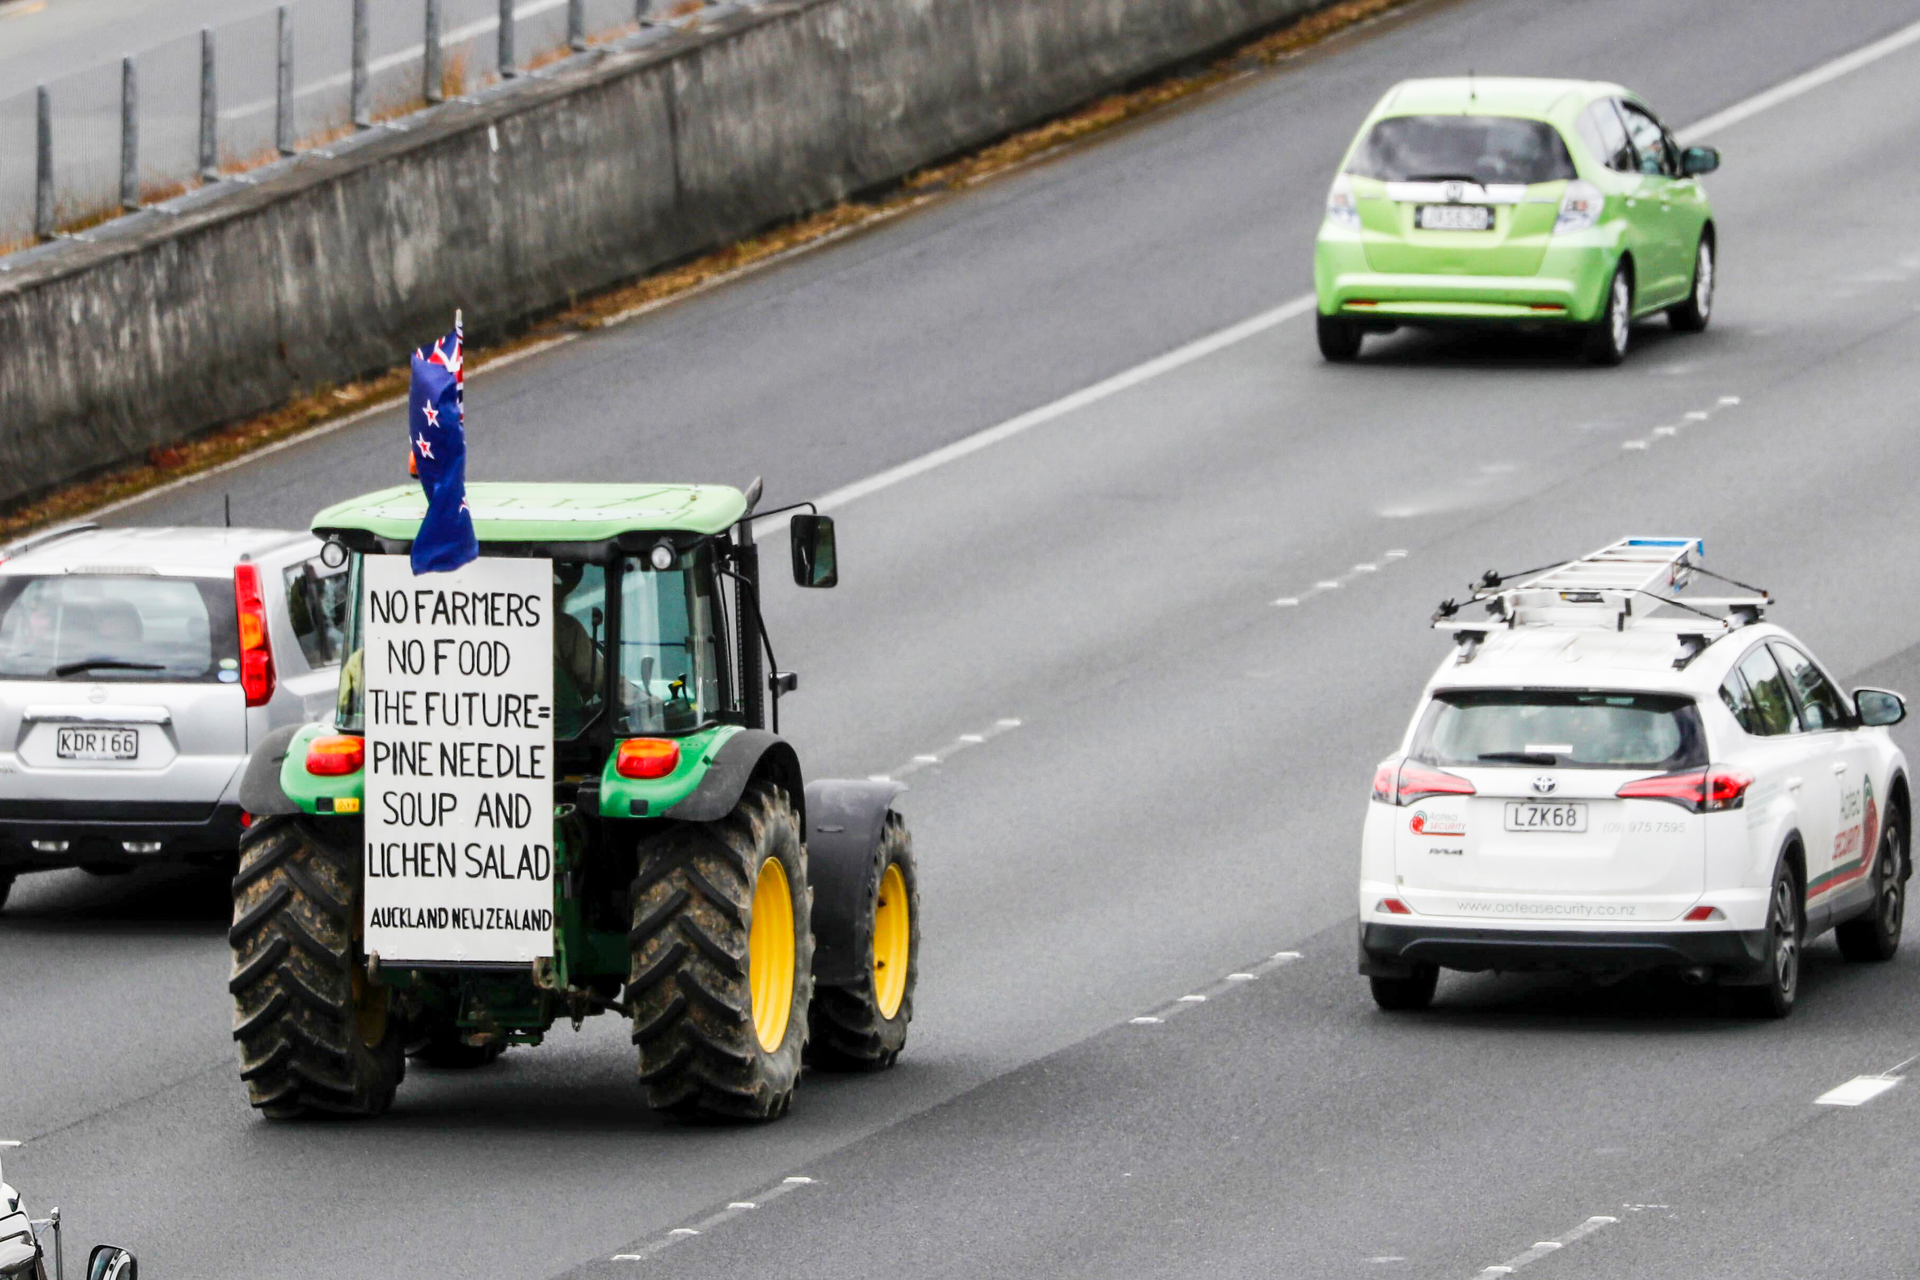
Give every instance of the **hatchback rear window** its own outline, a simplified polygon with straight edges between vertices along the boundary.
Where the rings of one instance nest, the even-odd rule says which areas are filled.
[[[1416,759],[1440,766],[1523,766],[1654,771],[1700,767],[1708,761],[1698,710],[1691,700],[1674,696],[1629,693],[1512,689],[1446,691],[1436,694],[1419,726],[1411,753]]]
[[[1470,181],[1482,184],[1534,184],[1577,177],[1567,146],[1553,126],[1542,122],[1501,116],[1419,115],[1387,118],[1375,123],[1351,159],[1347,170],[1353,175],[1387,181]]]
[[[105,681],[199,681],[235,683],[238,679],[237,629],[233,580],[101,574],[0,577],[0,678]]]

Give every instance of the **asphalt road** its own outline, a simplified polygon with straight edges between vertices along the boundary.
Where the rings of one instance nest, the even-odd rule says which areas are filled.
[[[1705,535],[1714,566],[1775,591],[1777,611],[1845,680],[1920,691],[1920,574],[1907,416],[1919,395],[1917,44],[1713,134],[1728,160],[1709,183],[1722,231],[1722,290],[1713,329],[1694,339],[1648,325],[1623,369],[1591,370],[1545,340],[1393,336],[1352,367],[1323,366],[1299,315],[1194,351],[1129,386],[839,506],[844,586],[769,599],[781,661],[805,675],[783,718],[816,773],[906,772],[927,930],[918,1021],[901,1066],[878,1079],[808,1079],[788,1119],[754,1131],[671,1127],[644,1112],[622,1028],[603,1021],[474,1074],[412,1072],[391,1117],[373,1124],[270,1126],[248,1113],[229,1045],[224,886],[184,874],[30,877],[0,919],[0,1128],[12,1181],[65,1209],[76,1239],[130,1245],[154,1276],[647,1275],[1468,1276],[1509,1265],[1534,1278],[1907,1276],[1920,1269],[1911,1082],[1854,1111],[1814,1106],[1824,1090],[1920,1054],[1919,947],[1876,969],[1812,948],[1802,1009],[1778,1026],[1725,1016],[1712,994],[1663,984],[1448,976],[1429,1016],[1382,1016],[1352,973],[1354,848],[1372,764],[1389,750],[1444,643],[1423,625],[1434,603],[1486,567],[1534,564],[1638,531]],[[1626,0],[1603,7],[1463,0],[1425,5],[1295,63],[839,244],[471,381],[475,477],[769,480],[769,502],[828,493],[1111,378],[1300,296],[1327,176],[1364,108],[1392,80],[1436,69],[1618,77],[1685,125],[1920,19],[1920,3],[1748,4],[1732,32],[1724,7]],[[400,478],[402,426],[388,413],[126,509],[116,520],[183,521],[294,522],[333,498]]]

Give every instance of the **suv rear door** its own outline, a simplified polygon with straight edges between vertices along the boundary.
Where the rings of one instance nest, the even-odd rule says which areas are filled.
[[[1475,794],[1412,803],[1396,842],[1396,872],[1423,914],[1626,922],[1676,919],[1704,889],[1705,836],[1702,817],[1666,801],[1618,798],[1623,784],[1656,773],[1706,765],[1706,749],[1697,711],[1689,699],[1672,695],[1583,690],[1481,689],[1437,692],[1421,722],[1408,760],[1468,781]]]
[[[291,698],[299,698],[298,718],[306,721],[330,718],[336,699],[350,599],[350,575],[347,567],[329,568],[316,556],[280,564],[269,570],[276,575],[284,602],[280,615],[286,632],[275,636],[274,652],[281,671],[281,684]],[[290,718],[276,713],[276,723]]]
[[[0,817],[26,812],[20,806],[42,805],[41,815],[108,819],[122,801],[157,820],[188,821],[210,814],[247,751],[244,695],[239,686],[234,595],[231,579],[181,576],[118,569],[102,572],[0,577],[0,745],[15,752],[16,772],[0,779]]]

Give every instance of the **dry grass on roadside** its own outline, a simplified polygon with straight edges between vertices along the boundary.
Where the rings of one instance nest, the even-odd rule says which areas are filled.
[[[1057,119],[1016,134],[969,155],[916,173],[891,194],[868,201],[849,201],[628,284],[595,295],[512,340],[467,353],[470,371],[569,329],[591,329],[684,294],[784,254],[899,213],[948,189],[957,189],[1298,52],[1346,28],[1412,2],[1408,0],[1344,0],[1244,46],[1207,67],[1103,98]],[[345,386],[311,392],[256,418],[149,451],[146,461],[120,467],[0,512],[0,538],[13,537],[209,469],[405,393],[408,371],[404,366]],[[447,67],[449,85],[466,80],[464,59]],[[683,0],[668,13],[698,10],[701,0]],[[404,448],[395,438],[396,477]]]

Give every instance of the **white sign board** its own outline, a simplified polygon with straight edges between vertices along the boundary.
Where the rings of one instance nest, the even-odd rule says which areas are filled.
[[[374,555],[363,560],[362,622],[367,762],[365,806],[366,950],[392,962],[524,962],[553,955],[553,580],[551,560],[483,557],[453,572],[414,576],[405,556]]]

